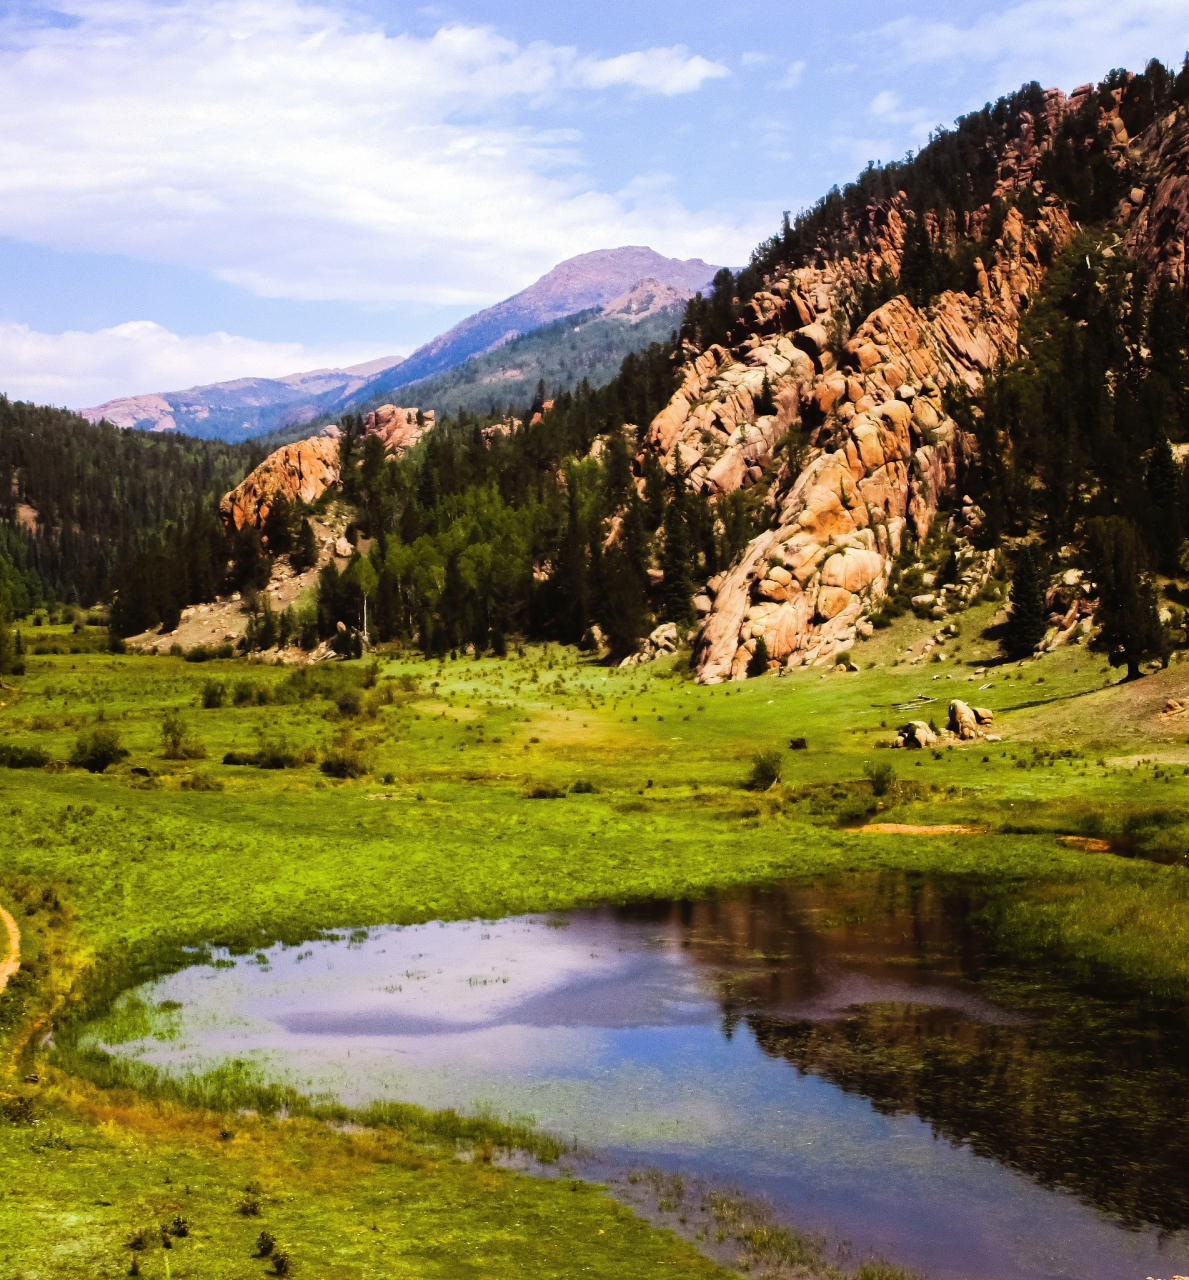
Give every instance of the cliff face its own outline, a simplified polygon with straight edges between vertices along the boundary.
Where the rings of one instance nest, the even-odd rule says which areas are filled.
[[[284,446],[270,455],[234,489],[224,495],[220,503],[220,514],[225,524],[238,530],[249,524],[261,527],[280,494],[290,501],[296,499],[313,504],[329,486],[338,482],[340,472],[338,446],[334,439],[319,437]]]
[[[246,524],[262,527],[279,495],[291,503],[297,500],[310,505],[340,479],[339,431],[329,427],[323,435],[284,446],[270,455],[235,488],[223,496],[220,503],[220,514],[225,524],[238,530]],[[434,413],[383,405],[364,418],[365,437],[374,435],[382,439],[388,456],[398,457],[416,444],[435,424]]]
[[[899,296],[869,315],[845,341],[837,318],[865,279],[874,279],[881,268],[898,271],[905,221],[895,202],[872,212],[876,231],[868,254],[780,275],[750,302],[752,332],[730,351],[718,345],[689,357],[680,388],[647,432],[670,474],[680,469],[690,487],[716,497],[766,480],[775,526],[756,538],[727,572],[712,580],[696,602],[704,620],[694,651],[700,682],[742,679],[761,635],[771,661],[793,666],[824,661],[853,642],[861,615],[886,592],[891,565],[906,535],[922,541],[941,501],[955,497],[973,444],[945,413],[941,392],[951,382],[975,390],[998,358],[1014,359],[1019,317],[1044,275],[1040,247],[1057,252],[1073,238],[1074,226],[1063,207],[1051,200],[1030,227],[1010,209],[990,262],[976,261],[977,294],[946,292],[922,312]],[[809,446],[795,470],[775,450],[792,428],[806,431]],[[766,380],[777,412],[756,414]]]

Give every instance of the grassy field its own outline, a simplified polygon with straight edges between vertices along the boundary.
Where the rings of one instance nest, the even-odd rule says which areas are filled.
[[[25,676],[0,694],[0,750],[45,768],[0,768],[4,841],[0,898],[23,928],[22,969],[0,1000],[7,1125],[0,1125],[0,1259],[13,1276],[126,1274],[143,1225],[142,1274],[259,1275],[271,1264],[251,1252],[261,1228],[275,1234],[303,1275],[569,1275],[576,1255],[591,1275],[716,1274],[713,1265],[582,1184],[543,1183],[494,1169],[482,1155],[508,1135],[473,1129],[460,1144],[440,1126],[407,1119],[355,1131],[321,1117],[236,1117],[233,1090],[222,1114],[127,1088],[101,1066],[71,1055],[72,1029],[130,984],[194,960],[194,946],[299,942],[325,929],[533,911],[654,896],[700,895],[783,876],[824,876],[889,867],[986,881],[988,929],[1037,964],[1099,972],[1178,1002],[1189,996],[1189,801],[1189,716],[1164,713],[1165,699],[1189,694],[1189,665],[1122,685],[1100,656],[1076,646],[1025,664],[993,665],[989,607],[962,615],[963,634],[912,665],[931,626],[908,617],[855,651],[858,673],[806,671],[709,689],[694,684],[681,657],[629,671],[610,670],[571,650],[536,646],[506,657],[429,662],[407,654],[308,672],[250,663],[68,651],[74,636],[48,627]],[[944,724],[951,697],[993,709],[999,740],[913,752],[887,749],[897,725],[914,718]],[[973,826],[980,834],[948,836],[862,833],[868,822]],[[759,791],[746,785],[757,752],[779,752],[780,783]],[[98,744],[126,752],[101,773],[70,765]],[[896,780],[878,797],[864,769],[891,764]],[[162,1250],[159,1226],[177,1215],[191,1226]],[[259,1200],[260,1216],[236,1210],[243,1197]]]

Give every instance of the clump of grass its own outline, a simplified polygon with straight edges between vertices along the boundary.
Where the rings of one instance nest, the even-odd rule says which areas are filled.
[[[258,1235],[255,1247],[255,1252],[257,1257],[267,1257],[272,1254],[277,1242],[274,1236],[266,1230],[262,1230]]]

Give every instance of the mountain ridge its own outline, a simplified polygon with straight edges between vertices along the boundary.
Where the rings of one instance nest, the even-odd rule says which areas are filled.
[[[563,261],[522,291],[461,321],[406,357],[385,357],[340,369],[316,369],[275,379],[245,378],[200,385],[178,392],[157,392],[119,398],[78,411],[91,422],[106,420],[118,426],[153,431],[182,431],[202,437],[243,439],[339,412],[452,368],[471,358],[490,354],[516,338],[565,317],[611,304],[630,309],[633,291],[644,281],[651,282],[652,302],[616,317],[632,323],[683,300],[708,284],[717,268],[698,259],[669,259],[645,246],[625,246],[615,249],[594,251]]]

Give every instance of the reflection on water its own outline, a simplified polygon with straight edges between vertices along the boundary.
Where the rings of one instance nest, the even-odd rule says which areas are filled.
[[[626,1159],[690,1170],[765,1193],[796,1222],[943,1277],[1141,1277],[1187,1269],[1189,1243],[1189,1039],[1183,1023],[1147,1006],[1041,982],[989,953],[972,920],[978,896],[897,875],[810,887],[782,886],[729,898],[536,918],[378,929],[239,961],[231,968],[195,967],[136,993],[151,1003],[181,1001],[167,1029],[118,1049],[179,1071],[231,1056],[261,1062],[299,1087],[354,1102],[381,1096],[535,1117],[540,1125]],[[94,1029],[108,1041],[117,1020]]]

